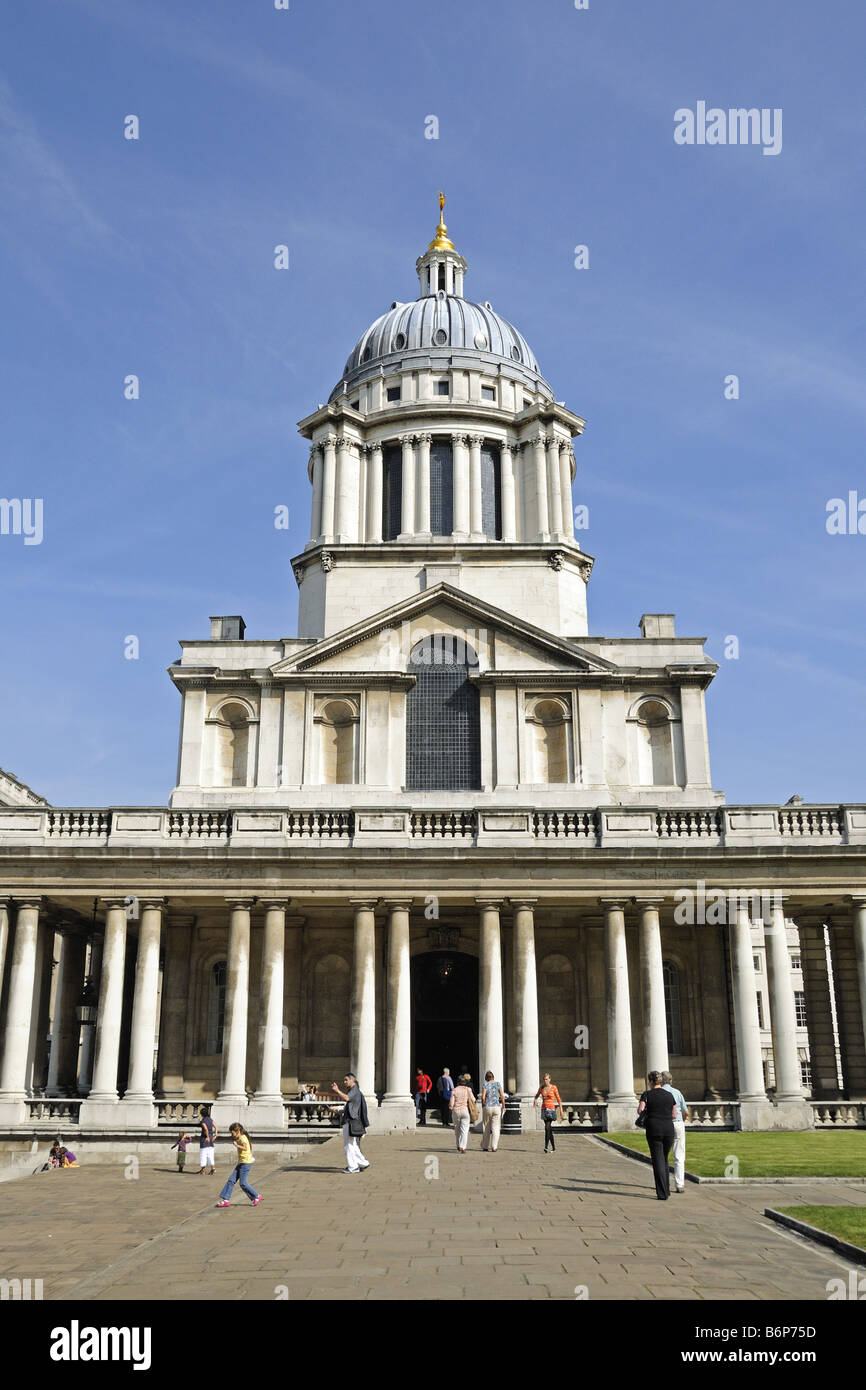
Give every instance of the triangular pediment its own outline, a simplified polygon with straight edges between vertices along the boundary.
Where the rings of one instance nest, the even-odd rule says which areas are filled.
[[[547,632],[492,605],[443,582],[310,645],[269,668],[273,677],[301,676],[306,673],[355,671],[363,673],[407,670],[410,648],[424,636],[447,632],[458,637],[477,654],[482,669],[608,674],[617,670],[616,666],[574,643]]]

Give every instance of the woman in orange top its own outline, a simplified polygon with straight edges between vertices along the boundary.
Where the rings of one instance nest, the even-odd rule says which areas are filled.
[[[551,1081],[549,1073],[545,1073],[539,1088],[534,1099],[534,1105],[538,1104],[539,1096],[543,1102],[541,1112],[545,1127],[545,1154],[549,1148],[555,1152],[555,1146],[552,1125],[558,1105],[560,1122],[564,1120],[564,1116],[561,1099],[557,1088]]]

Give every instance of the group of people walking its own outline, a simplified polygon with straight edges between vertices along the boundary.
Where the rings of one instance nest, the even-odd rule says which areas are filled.
[[[636,1123],[645,1129],[651,1158],[657,1197],[664,1201],[670,1195],[668,1157],[673,1147],[675,1191],[685,1191],[685,1122],[689,1113],[682,1093],[673,1086],[670,1072],[653,1071],[648,1074],[648,1087],[640,1098]],[[495,1153],[498,1149],[507,1094],[493,1072],[488,1070],[476,1098],[470,1073],[462,1071],[455,1084],[447,1067],[436,1084],[442,1125],[453,1126],[457,1151],[466,1154],[470,1126],[478,1122],[480,1101],[482,1122],[481,1151]],[[341,1126],[345,1157],[344,1174],[356,1174],[371,1166],[360,1145],[370,1125],[366,1100],[353,1073],[345,1073],[342,1088],[334,1081],[331,1091],[343,1105]],[[236,1183],[255,1207],[264,1199],[247,1181],[254,1158],[251,1138],[241,1123],[233,1123],[229,1130],[238,1157],[215,1205],[228,1207]],[[563,1102],[549,1073],[545,1073],[534,1098],[534,1107],[541,1103],[545,1154],[556,1151],[553,1124],[558,1113],[560,1121],[564,1120]],[[215,1173],[215,1143],[218,1131],[207,1105],[200,1108],[199,1175]],[[428,1101],[434,1087],[430,1077],[419,1068],[415,1080],[416,1123],[425,1126]],[[178,1171],[184,1173],[187,1147],[194,1142],[185,1131],[171,1148],[177,1150]]]

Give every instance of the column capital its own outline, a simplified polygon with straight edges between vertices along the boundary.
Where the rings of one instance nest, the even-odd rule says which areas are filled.
[[[415,438],[414,433],[410,432],[409,433],[401,434],[399,438],[400,443],[404,449],[408,447],[410,448],[414,446]]]
[[[164,896],[146,895],[142,895],[138,897],[139,910],[149,909],[147,908],[163,911],[166,907],[168,903],[168,899]]]
[[[126,912],[127,903],[127,899],[135,895],[129,894],[121,896],[107,896],[99,898],[99,905],[109,910],[121,908]]]
[[[452,432],[451,438],[454,445],[467,445],[469,438],[467,434],[461,431]]]
[[[390,911],[403,908],[407,910],[413,906],[415,899],[412,897],[396,897],[394,898],[382,898],[382,905]]]
[[[505,899],[501,897],[497,898],[493,897],[476,897],[473,901],[480,907],[500,908],[504,903]]]
[[[485,436],[483,434],[473,433],[467,436],[471,447],[480,448],[483,444]]]
[[[630,899],[631,903],[639,908],[652,907],[658,908],[664,905],[667,900],[664,896],[657,896],[649,895],[647,896],[635,896]]]
[[[628,903],[628,899],[621,897],[599,897],[597,900],[599,905],[604,908],[606,912],[617,910],[625,912]]]
[[[433,437],[431,433],[419,433],[415,435],[416,442],[423,445],[431,445]]]
[[[242,909],[251,910],[256,903],[257,898],[249,896],[245,897],[241,896],[236,897],[226,896],[224,900],[226,905],[232,909]]]
[[[373,910],[379,905],[380,899],[376,897],[362,897],[358,898],[348,898],[349,904],[358,909],[364,909]]]
[[[335,448],[337,444],[337,438],[336,434],[330,432],[325,435],[321,441],[322,448]]]
[[[265,909],[276,908],[287,910],[293,899],[286,897],[260,897],[256,900],[257,904]]]
[[[538,898],[508,898],[509,907],[516,911],[522,909],[533,909],[538,902]]]
[[[857,908],[866,906],[866,894],[853,894],[849,895],[846,895],[853,906]]]
[[[40,909],[47,900],[43,895],[23,895],[12,899],[7,899],[6,902],[14,902],[16,909],[27,908],[31,908]]]

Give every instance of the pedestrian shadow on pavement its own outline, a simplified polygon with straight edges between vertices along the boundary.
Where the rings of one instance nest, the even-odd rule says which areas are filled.
[[[612,1184],[603,1186],[591,1185],[580,1185],[580,1179],[571,1179],[573,1185],[567,1187],[560,1183],[542,1183],[543,1187],[551,1187],[575,1195],[594,1194],[612,1197],[641,1196],[655,1196],[654,1190],[642,1186],[616,1187]]]

